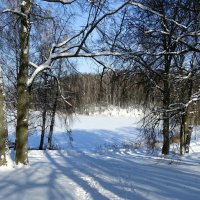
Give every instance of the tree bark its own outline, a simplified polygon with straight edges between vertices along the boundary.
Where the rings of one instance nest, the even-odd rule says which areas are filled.
[[[184,154],[184,150],[185,136],[184,126],[185,122],[185,113],[184,113],[181,118],[181,122],[180,133],[180,155],[183,155]]]
[[[55,116],[57,108],[58,98],[59,94],[57,90],[55,100],[53,107],[51,118],[50,130],[49,131],[48,140],[47,149],[52,149],[52,142],[53,132],[55,121]]]
[[[184,124],[184,147],[185,153],[189,153],[189,147],[192,133],[193,129],[194,121],[194,105],[189,105],[186,109],[185,119]]]
[[[44,107],[43,105],[42,120],[42,124],[41,137],[40,141],[39,150],[43,150],[44,143],[44,139],[46,127],[47,111],[47,90],[48,89],[44,88],[44,94],[43,99],[44,97],[43,101]],[[47,84],[47,78],[48,78],[46,74],[45,73],[44,82],[45,87]]]
[[[167,155],[169,154],[169,148],[170,144],[169,137],[169,119],[167,114],[164,114],[163,127],[163,141],[162,154]]]
[[[47,149],[52,149],[52,142],[53,132],[55,121],[55,117],[58,104],[59,90],[59,85],[56,86],[58,86],[56,91],[54,104],[53,105],[51,119],[50,128],[48,138]],[[61,74],[61,64],[59,64],[58,73],[58,79],[60,78]],[[57,84],[59,84],[58,81]]]
[[[5,165],[7,164],[6,155],[6,153],[8,149],[8,142],[7,144],[8,138],[7,124],[6,115],[6,108],[4,95],[3,78],[2,69],[0,64],[0,166]]]
[[[45,129],[46,123],[46,117],[47,111],[45,107],[42,113],[42,124],[41,137],[40,141],[39,150],[43,150],[44,142],[45,131],[46,127]]]
[[[21,5],[21,12],[27,17],[23,16],[21,18],[20,43],[20,64],[19,73],[17,81],[17,92],[18,96],[17,107],[17,116],[16,137],[16,164],[28,164],[28,126],[29,104],[29,90],[27,86],[28,76],[28,68],[29,60],[28,56],[29,48],[30,23],[30,18],[31,2],[30,0],[23,0],[22,4]]]
[[[192,132],[194,123],[194,119],[195,115],[194,112],[195,110],[193,102],[192,104],[187,106],[184,111],[184,113],[182,117],[181,125],[180,138],[180,155],[183,155],[185,153],[189,153],[189,148]],[[191,79],[189,80],[187,85],[189,89],[188,92],[187,100],[188,102],[191,98],[193,89],[193,80]]]
[[[162,154],[167,155],[169,154],[170,145],[169,132],[169,127],[170,123],[169,119],[169,115],[166,111],[169,107],[170,103],[170,91],[169,76],[169,72],[171,60],[171,58],[167,56],[165,56],[165,72],[164,76],[163,99],[163,107],[165,111],[164,111],[163,116],[163,141]]]

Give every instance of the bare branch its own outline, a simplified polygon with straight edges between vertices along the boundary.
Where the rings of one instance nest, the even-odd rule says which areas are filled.
[[[78,54],[79,53],[81,49],[88,37],[101,21],[107,17],[115,14],[122,9],[127,5],[129,4],[131,0],[129,0],[127,1],[120,6],[116,9],[105,14],[97,20],[92,25],[91,23],[90,28],[87,32],[85,36],[82,40],[78,49],[76,53]]]
[[[172,19],[168,18],[162,14],[146,6],[142,4],[137,2],[131,1],[131,3],[129,3],[140,8],[144,10],[146,10],[154,14],[155,14],[160,17],[164,18],[169,21],[172,22],[178,26],[184,29],[186,29],[188,28],[184,25],[183,25]]]
[[[42,0],[48,2],[53,2],[65,4],[70,4],[74,2],[75,1],[77,0]]]
[[[66,97],[64,97],[62,93],[61,87],[60,84],[61,86],[59,79],[55,76],[52,74],[46,73],[47,75],[52,77],[56,80],[59,92],[61,97],[64,101],[64,102],[70,106],[71,107],[73,107],[71,103],[68,102]]]
[[[44,70],[49,69],[46,65],[46,69],[44,65],[42,68],[42,65],[39,66],[32,62],[29,62],[29,65],[34,68],[37,69],[33,72],[37,74],[31,76],[31,77],[28,81],[27,85],[28,87],[32,85],[30,84],[32,84],[34,79],[38,73],[44,72]],[[46,73],[47,75],[52,77],[56,80],[59,92],[61,97],[64,101],[66,103],[70,106],[72,107],[72,103],[71,105],[67,100],[68,99],[64,97],[62,93],[59,79],[55,76],[51,74],[47,73]]]
[[[17,8],[15,9],[11,10],[13,9],[7,9],[2,12],[3,13],[12,13],[22,17],[27,17],[27,15],[23,13]]]
[[[49,57],[46,61],[46,62],[38,66],[30,62],[29,64],[34,67],[35,67],[35,70],[29,79],[27,83],[28,86],[30,86],[34,80],[37,75],[41,72],[47,69],[51,69],[51,63],[55,60],[62,58],[84,57],[91,57],[91,58],[103,56],[116,56],[127,55],[127,53],[122,53],[109,51],[95,52],[81,52],[82,48],[86,41],[88,37],[101,21],[107,17],[112,15],[116,13],[125,7],[132,0],[128,0],[122,4],[114,10],[110,11],[106,13],[94,22],[93,22],[85,27],[77,34],[58,44],[53,44],[50,53]],[[64,48],[63,46],[68,44],[78,37],[85,32],[85,35],[80,42],[79,42]],[[70,0],[66,1],[64,2],[66,3],[70,3],[74,2]],[[56,0],[57,1],[44,0],[44,1],[55,2],[61,2]],[[71,52],[72,49],[75,49],[75,52]],[[58,49],[58,51],[55,50]]]
[[[193,94],[191,98],[185,105],[186,108],[192,103],[200,101],[200,89],[199,91]]]

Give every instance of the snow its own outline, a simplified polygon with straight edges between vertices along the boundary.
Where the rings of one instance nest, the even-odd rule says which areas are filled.
[[[123,142],[135,141],[138,136],[139,132],[138,125],[139,118],[141,118],[141,113],[135,110],[129,113],[125,113],[124,110],[120,111],[112,110],[113,111],[104,112],[100,115],[95,112],[91,115],[79,115],[74,117],[72,124],[70,128],[72,129],[73,144],[72,144],[75,149],[82,150],[95,150],[103,145],[111,144],[116,143],[114,144],[119,144]],[[67,149],[71,148],[71,144],[69,142],[69,137],[67,131],[69,129],[68,125],[65,125],[64,121],[61,117],[57,116],[55,121],[55,125],[54,130],[57,133],[53,135],[54,145],[62,149]],[[40,137],[38,134],[34,134],[29,137],[29,148],[35,148],[39,146]]]
[[[51,69],[50,64],[50,60],[48,59],[45,63],[39,66],[38,66],[35,64],[31,62],[29,64],[32,66],[36,67],[35,71],[33,73],[30,78],[29,78],[27,82],[27,86],[30,86],[33,82],[36,76],[43,71],[47,69]]]
[[[130,155],[103,155],[73,151],[30,151],[29,155],[30,167],[26,169],[16,169],[12,171],[5,171],[1,174],[0,191],[0,199],[20,199],[24,200],[28,199],[35,200],[56,199],[60,200],[65,199],[81,199],[79,200],[92,199],[98,200],[107,199],[167,199],[199,199],[200,191],[199,192],[200,177],[200,173],[199,165],[176,163],[170,165],[161,161],[143,157]]]
[[[191,145],[190,153],[182,157],[175,154],[171,154],[165,157],[154,154],[147,154],[147,150],[142,147],[114,146],[111,145],[132,142],[137,139],[139,131],[137,122],[140,117],[140,112],[136,112],[132,117],[128,116],[113,114],[115,116],[97,115],[80,115],[76,116],[72,126],[73,147],[69,145],[67,139],[66,128],[60,117],[56,117],[55,138],[61,150],[48,150],[44,151],[34,150],[29,150],[29,160],[30,166],[17,168],[15,167],[6,167],[0,168],[0,199],[14,200],[19,199],[24,200],[28,199],[33,200],[61,200],[65,199],[70,200],[109,200],[113,199],[118,200],[161,200],[166,200],[170,199],[177,200],[199,199],[200,193],[199,187],[200,183],[200,140],[194,140]],[[29,145],[33,147],[39,145],[39,134],[34,134],[29,137]],[[14,155],[13,149],[10,153],[12,160]],[[200,138],[197,132],[195,138]],[[101,146],[106,148],[98,148]]]

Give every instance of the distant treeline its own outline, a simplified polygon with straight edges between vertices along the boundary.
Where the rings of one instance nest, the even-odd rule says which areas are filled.
[[[62,110],[67,108],[80,113],[84,113],[92,107],[106,107],[110,105],[118,106],[123,108],[130,107],[140,107],[145,108],[159,107],[162,103],[162,99],[158,89],[159,86],[162,87],[160,79],[156,79],[154,73],[147,76],[143,73],[132,73],[129,71],[122,71],[118,70],[105,73],[106,74],[95,74],[89,73],[79,74],[75,73],[59,78],[61,92],[57,90],[57,82],[52,77],[45,80],[44,76],[40,78],[32,88],[31,103],[32,108],[39,109],[44,105],[44,100],[51,109],[56,95],[58,92],[58,109]],[[198,89],[199,81],[197,76],[191,85],[191,83],[176,81],[177,77],[176,74],[171,74],[171,102],[183,103],[188,101],[187,96],[191,89],[194,91]],[[66,105],[60,95],[60,93],[73,105],[73,109]],[[148,78],[152,76],[152,80]]]

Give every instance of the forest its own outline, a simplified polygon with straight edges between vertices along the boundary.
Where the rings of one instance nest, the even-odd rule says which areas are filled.
[[[181,155],[189,152],[189,148],[193,127],[199,125],[199,105],[200,93],[199,89],[200,67],[199,53],[200,49],[199,41],[200,37],[200,2],[196,0],[145,0],[141,1],[129,0],[124,1],[100,0],[17,0],[13,1],[7,0],[2,0],[0,4],[0,126],[0,165],[7,165],[6,156],[8,149],[8,124],[11,117],[16,123],[15,160],[16,164],[28,165],[28,150],[29,116],[30,112],[40,111],[41,119],[41,138],[39,149],[52,149],[52,138],[56,112],[66,113],[69,118],[73,113],[86,113],[97,106],[101,110],[113,105],[125,108],[133,107],[143,110],[144,116],[142,125],[144,137],[149,147],[153,148],[160,137],[162,144],[161,154],[169,155],[170,141],[174,136],[179,137]],[[96,72],[85,73],[79,72],[79,65],[86,65],[86,59],[96,68]],[[48,143],[44,148],[44,137],[48,115],[50,118],[50,129],[48,137]]]

